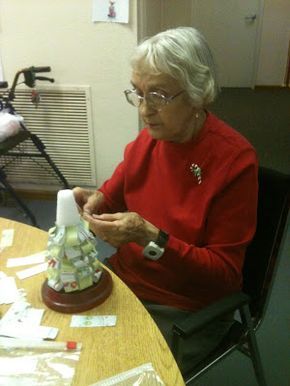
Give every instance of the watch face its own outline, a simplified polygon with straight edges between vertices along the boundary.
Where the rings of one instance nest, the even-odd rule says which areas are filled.
[[[152,257],[154,257],[158,254],[156,250],[155,251],[155,247],[154,249],[150,249],[148,252],[148,254]]]
[[[151,241],[144,249],[143,251],[143,255],[152,260],[156,260],[160,258],[163,254],[164,252],[164,248],[159,247],[155,242]]]

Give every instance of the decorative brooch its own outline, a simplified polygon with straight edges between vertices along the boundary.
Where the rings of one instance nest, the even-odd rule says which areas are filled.
[[[198,184],[201,184],[202,180],[202,171],[200,167],[196,163],[192,163],[190,167],[190,170],[194,175],[197,179]]]

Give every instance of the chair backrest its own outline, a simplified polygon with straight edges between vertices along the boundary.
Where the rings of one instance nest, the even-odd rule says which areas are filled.
[[[273,170],[261,167],[259,169],[259,193],[258,200],[257,229],[253,240],[247,249],[245,261],[243,269],[243,291],[251,297],[250,311],[256,325],[260,322],[264,314],[270,294],[271,285],[277,264],[277,260],[284,230],[286,224],[289,207],[289,176]]]

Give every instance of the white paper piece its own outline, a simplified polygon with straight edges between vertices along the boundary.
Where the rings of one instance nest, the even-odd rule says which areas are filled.
[[[10,304],[17,300],[19,298],[19,294],[14,277],[9,277],[5,276],[7,277],[2,277],[0,280],[0,304]]]
[[[65,251],[66,257],[70,260],[77,259],[75,258],[81,257],[81,250],[79,249],[74,248],[70,247],[65,247]]]
[[[80,315],[73,315],[72,317],[70,326],[73,327],[100,327],[115,326],[116,324],[117,317],[114,315],[91,316]]]
[[[0,324],[0,336],[4,336],[16,338],[27,339],[55,339],[58,333],[58,329],[53,327],[39,326],[28,326],[21,323],[13,323],[12,325]]]
[[[7,267],[15,267],[25,265],[42,263],[45,262],[47,255],[48,257],[48,252],[46,251],[42,251],[37,253],[23,257],[13,258],[9,258],[7,261]]]
[[[2,230],[0,242],[0,249],[1,249],[12,246],[13,245],[14,233],[14,229],[5,229],[3,230]]]
[[[32,276],[45,271],[47,270],[48,263],[46,262],[47,263],[43,263],[21,271],[16,272],[17,277],[20,279],[24,279]]]
[[[93,0],[92,17],[92,21],[95,22],[99,21],[100,22],[128,23],[129,19],[129,0],[117,0],[113,1],[103,0]]]
[[[12,305],[2,318],[0,324],[1,326],[6,325],[10,325],[16,322],[24,325],[33,326],[40,326],[42,318],[44,313],[44,309],[38,309],[31,307],[29,303],[23,300],[19,300]]]
[[[20,300],[12,305],[6,313],[2,318],[0,322],[0,336],[4,336],[9,337],[25,339],[55,339],[58,333],[58,329],[53,327],[41,326],[40,325],[44,311],[43,309],[38,309],[32,308],[30,304],[24,300]]]

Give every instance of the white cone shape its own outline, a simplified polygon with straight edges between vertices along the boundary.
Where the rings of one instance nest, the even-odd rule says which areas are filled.
[[[73,190],[68,189],[58,191],[57,200],[57,208],[56,225],[61,226],[73,226],[79,224],[80,220],[80,217],[74,197]]]

